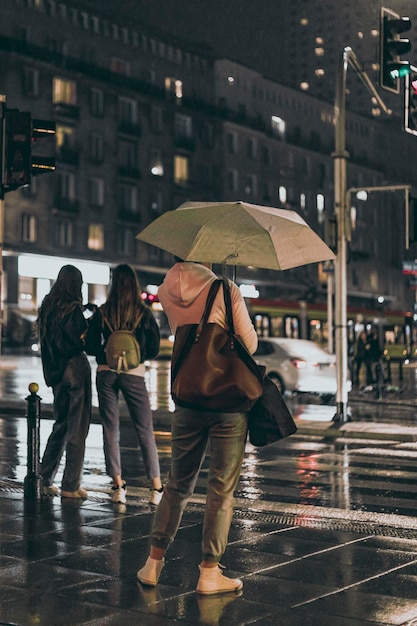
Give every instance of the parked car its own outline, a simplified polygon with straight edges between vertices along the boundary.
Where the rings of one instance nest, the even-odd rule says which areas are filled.
[[[337,391],[336,370],[336,357],[328,353],[312,341],[308,340],[287,338],[260,338],[257,350],[254,355],[255,360],[266,367],[266,372],[276,383],[282,392],[304,393],[315,394],[327,401],[333,398]],[[348,384],[348,391],[351,391],[351,383],[349,379]]]

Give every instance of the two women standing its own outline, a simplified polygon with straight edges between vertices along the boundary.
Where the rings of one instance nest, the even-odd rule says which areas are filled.
[[[122,476],[120,452],[120,417],[118,403],[119,391],[123,394],[133,423],[148,478],[152,481],[150,503],[158,504],[162,495],[159,462],[148,394],[145,384],[145,360],[154,358],[158,354],[160,338],[158,326],[150,309],[144,304],[137,276],[133,268],[124,264],[114,268],[108,299],[95,313],[89,322],[84,318],[81,293],[82,275],[78,269],[70,265],[62,267],[50,292],[45,298],[39,310],[39,321],[42,363],[46,384],[53,389],[55,422],[43,456],[41,469],[44,495],[58,495],[60,489],[52,484],[65,449],[66,462],[62,483],[61,497],[86,498],[88,493],[80,487],[85,449],[91,414],[91,369],[85,352],[94,355],[97,361],[97,384],[100,417],[102,421],[106,470],[113,480],[112,502],[126,503],[126,484]],[[128,330],[133,332],[140,346],[141,361],[138,366],[125,372],[114,371],[107,365],[105,351],[106,343],[112,331],[109,326],[114,330]]]

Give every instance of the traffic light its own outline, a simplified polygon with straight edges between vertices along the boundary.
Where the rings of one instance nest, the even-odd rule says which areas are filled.
[[[55,169],[55,137],[56,127],[55,122],[37,119],[32,119],[32,141],[31,175],[35,176],[54,171]]]
[[[5,109],[3,113],[2,126],[1,192],[5,193],[30,184],[32,176],[50,172],[55,169],[55,122],[32,119],[30,112],[23,112],[16,109]],[[53,145],[44,138],[53,139]]]
[[[389,9],[381,8],[380,33],[380,86],[385,89],[394,93],[399,93],[399,78],[407,75],[410,71],[410,65],[408,61],[402,60],[399,57],[407,53],[411,50],[411,44],[409,40],[401,38],[401,34],[411,29],[411,20],[407,17],[401,17]]]
[[[30,113],[21,112],[17,110],[6,110],[5,116],[4,135],[4,159],[3,178],[2,182],[6,190],[13,190],[30,183],[31,173],[31,118]]]
[[[405,84],[405,117],[404,122],[405,130],[411,134],[417,135],[417,67],[411,66],[411,73],[406,77]]]

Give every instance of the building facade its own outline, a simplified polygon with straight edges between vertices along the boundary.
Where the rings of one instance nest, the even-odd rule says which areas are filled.
[[[85,301],[100,303],[104,299],[112,266],[125,261],[136,267],[142,286],[159,285],[172,260],[170,255],[138,241],[134,236],[159,215],[189,200],[219,201],[240,200],[296,210],[318,234],[334,245],[334,106],[329,102],[275,82],[242,65],[214,57],[211,50],[172,38],[112,12],[86,9],[90,4],[73,0],[3,0],[0,30],[1,89],[8,107],[31,112],[33,117],[56,121],[56,172],[32,179],[30,186],[5,195],[2,299],[6,337],[23,331],[16,320],[24,316],[33,321],[41,301],[64,261],[81,265],[85,281]],[[352,232],[348,273],[350,303],[371,307],[381,295],[392,308],[409,310],[415,297],[401,271],[402,260],[413,259],[413,249],[406,250],[404,202],[400,194],[384,193],[352,198],[351,216]],[[414,160],[417,150],[416,140],[402,132],[398,117],[389,123],[348,112],[346,127],[348,159],[348,189],[396,184],[417,185]],[[319,265],[311,265],[280,273],[239,267],[237,281],[255,286],[262,298],[326,299],[328,278]]]

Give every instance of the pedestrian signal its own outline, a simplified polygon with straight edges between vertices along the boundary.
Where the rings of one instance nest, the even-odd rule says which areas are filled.
[[[401,55],[407,54],[411,49],[411,44],[409,40],[401,37],[401,34],[411,29],[411,20],[407,17],[401,17],[396,13],[389,9],[381,8],[380,31],[380,86],[385,89],[394,93],[399,93],[400,89],[399,82],[399,78],[403,77],[410,73],[410,61],[400,59]]]

